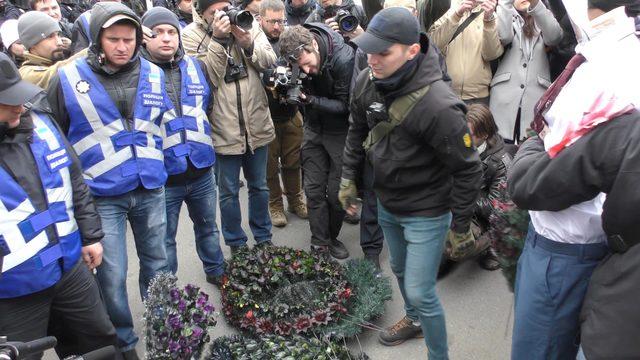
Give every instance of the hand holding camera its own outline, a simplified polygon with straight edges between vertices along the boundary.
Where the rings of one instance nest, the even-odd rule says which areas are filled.
[[[231,31],[231,25],[229,17],[225,12],[220,10],[216,10],[213,19],[211,23],[211,27],[213,34],[214,38],[227,38]]]
[[[457,16],[460,17],[464,16],[464,15],[467,11],[471,11],[476,6],[477,2],[477,0],[464,0],[460,5],[460,6],[456,12]]]
[[[485,0],[481,3],[481,7],[484,12],[484,19],[485,21],[489,21],[493,20],[495,12],[497,5],[497,0]]]

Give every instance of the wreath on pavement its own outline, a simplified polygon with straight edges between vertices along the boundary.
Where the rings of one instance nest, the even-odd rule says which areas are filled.
[[[210,347],[210,354],[204,359],[211,360],[234,360],[238,359],[249,360],[272,360],[276,359],[291,360],[368,360],[369,358],[364,352],[357,355],[352,354],[346,346],[327,339],[309,338],[295,335],[287,338],[276,335],[265,335],[258,338],[236,335],[221,337],[213,341]]]
[[[344,266],[322,254],[284,247],[275,247],[271,246],[244,251],[237,254],[230,260],[227,270],[228,278],[222,287],[222,310],[229,323],[249,333],[260,335],[276,334],[281,336],[321,334],[337,337],[350,337],[360,332],[362,327],[375,327],[367,321],[382,314],[384,310],[384,301],[391,299],[391,289],[387,279],[376,276],[375,268],[370,262],[361,260],[352,260]]]

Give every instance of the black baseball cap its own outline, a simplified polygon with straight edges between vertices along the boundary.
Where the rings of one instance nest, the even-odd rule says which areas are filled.
[[[11,59],[5,53],[0,53],[0,104],[15,106],[25,104],[36,95],[44,90],[39,87],[26,81],[22,80],[17,68]]]
[[[384,51],[395,44],[411,45],[419,42],[420,36],[420,26],[417,19],[408,9],[401,7],[389,7],[378,12],[371,20],[367,27],[366,31],[352,41],[364,52],[370,54],[376,54]]]

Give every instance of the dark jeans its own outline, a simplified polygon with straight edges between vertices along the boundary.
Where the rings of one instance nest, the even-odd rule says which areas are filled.
[[[311,241],[312,245],[321,246],[330,246],[331,240],[337,239],[341,228],[345,213],[338,199],[338,195],[342,165],[342,155],[346,138],[346,133],[338,134],[330,134],[318,133],[305,126],[301,154],[304,180],[304,190],[306,194],[310,228],[312,236]]]
[[[515,298],[514,321],[511,359],[552,360],[575,359],[580,342],[579,335],[580,324],[579,316],[592,273],[600,261],[608,252],[607,244],[568,244],[552,241],[536,233],[530,224],[524,249],[518,261],[514,294]],[[602,306],[607,306],[607,303],[598,303]]]
[[[61,359],[67,356],[82,354],[110,345],[117,346],[116,332],[108,316],[100,295],[98,285],[89,270],[83,262],[79,263],[66,273],[56,285],[39,292],[16,298],[0,299],[0,335],[7,336],[9,341],[18,341],[25,342],[41,338],[49,335],[57,337],[58,341],[56,352]],[[27,359],[40,359],[42,354],[31,356]]]
[[[272,226],[270,216],[268,211],[269,193],[266,176],[268,152],[268,145],[255,149],[253,153],[248,151],[244,154],[238,155],[230,155],[216,154],[216,173],[220,195],[219,201],[221,214],[221,228],[225,243],[229,246],[242,246],[247,244],[247,236],[241,226],[242,218],[239,197],[239,183],[240,169],[242,168],[247,184],[249,194],[248,199],[248,209],[249,225],[256,243],[257,244],[271,240],[272,236],[271,230]]]
[[[204,272],[209,275],[218,276],[224,272],[224,260],[219,241],[219,233],[216,222],[217,188],[214,174],[211,170],[198,178],[197,178],[180,185],[166,186],[165,191],[167,218],[167,229],[166,240],[167,258],[169,270],[175,274],[178,269],[178,265],[176,245],[176,236],[180,213],[183,201],[186,205],[192,222],[195,235],[196,251],[203,264]]]
[[[373,190],[373,167],[365,160],[362,179],[362,206],[360,226],[360,243],[362,250],[365,255],[379,255],[382,251],[384,240],[383,232],[378,222],[377,198]]]

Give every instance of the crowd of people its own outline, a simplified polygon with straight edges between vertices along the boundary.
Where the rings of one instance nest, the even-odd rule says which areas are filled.
[[[407,314],[378,336],[381,343],[390,347],[423,336],[431,360],[449,358],[445,317],[435,287],[444,264],[474,259],[487,271],[502,267],[496,249],[501,237],[492,224],[508,204],[529,211],[530,222],[516,276],[512,359],[575,359],[581,346],[587,359],[640,358],[640,310],[634,305],[640,273],[638,262],[638,162],[640,54],[640,0],[451,0],[447,10],[425,29],[424,1],[385,0],[375,15],[351,0],[160,0],[146,1],[30,0],[26,3],[0,0],[0,267],[0,334],[12,341],[29,341],[51,334],[59,339],[56,351],[61,358],[112,345],[119,350],[115,358],[136,359],[137,334],[129,305],[126,224],[131,226],[140,267],[139,290],[143,300],[150,282],[158,272],[178,270],[176,234],[183,202],[192,221],[197,253],[207,282],[220,287],[227,281],[219,234],[234,256],[250,246],[239,198],[242,172],[248,191],[248,221],[255,248],[275,246],[271,226],[286,227],[290,214],[309,221],[311,250],[341,260],[351,256],[340,237],[343,222],[359,223],[361,252],[381,273],[380,255],[384,245],[388,246],[390,267],[398,283]],[[220,232],[216,221],[219,206]]]

